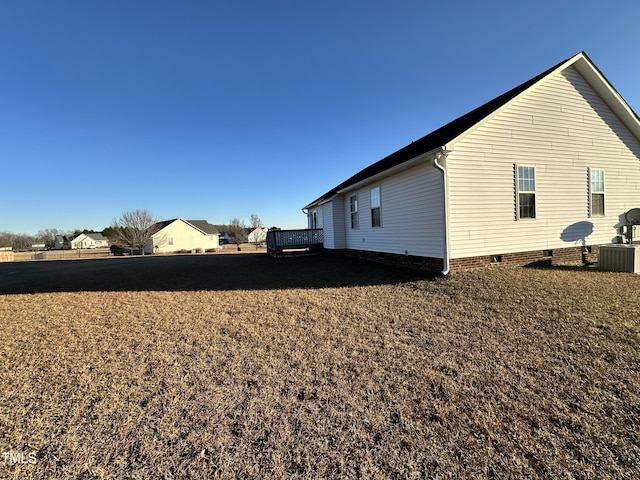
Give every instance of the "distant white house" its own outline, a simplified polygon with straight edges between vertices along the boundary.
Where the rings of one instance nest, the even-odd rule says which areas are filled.
[[[221,245],[228,244],[233,244],[238,243],[236,238],[228,233],[229,232],[221,232],[219,235],[220,243]],[[248,237],[245,232],[240,239],[240,243],[247,243],[248,241]]]
[[[68,241],[68,245],[69,245],[71,249],[91,249],[95,248],[108,247],[108,239],[100,233],[82,233]],[[58,244],[56,236],[56,238],[55,248]]]
[[[234,239],[226,232],[220,232],[219,235],[219,240],[220,244],[227,244],[234,243]]]
[[[210,250],[217,250],[219,243],[219,232],[215,227],[204,220],[186,220],[179,218],[156,223],[153,228],[157,230],[150,241],[145,247],[145,253],[170,253],[184,251],[195,251],[202,252]]]
[[[248,243],[255,244],[261,244],[266,242],[266,238],[268,230],[268,227],[259,227],[250,232],[248,236]]]

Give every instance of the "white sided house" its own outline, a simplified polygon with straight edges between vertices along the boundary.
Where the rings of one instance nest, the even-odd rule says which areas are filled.
[[[323,228],[325,251],[340,251],[383,260],[396,260],[446,274],[450,271],[492,264],[579,261],[586,255],[595,255],[600,244],[620,243],[625,211],[640,206],[640,119],[587,56],[582,52],[364,169],[304,207],[309,228]]]
[[[104,248],[108,247],[108,239],[100,233],[82,233],[68,241],[69,247],[72,249],[85,249]],[[56,236],[55,248],[62,248],[64,245],[64,239],[60,247]]]
[[[145,253],[157,253],[192,252],[202,253],[209,250],[218,250],[219,231],[205,220],[185,220],[178,218],[156,223],[152,228],[156,231],[149,243],[145,247]]]
[[[267,235],[268,229],[267,227],[259,227],[250,232],[247,238],[249,243],[254,244],[261,244],[266,242]]]

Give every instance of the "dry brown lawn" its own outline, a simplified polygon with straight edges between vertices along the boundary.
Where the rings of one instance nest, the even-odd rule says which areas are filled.
[[[373,479],[472,478],[640,479],[640,276],[576,269],[489,269],[435,279],[379,265],[321,257],[281,259],[234,255],[225,257],[227,262],[239,259],[247,289],[238,279],[232,288],[149,290],[132,291],[67,289],[61,292],[0,294],[0,372],[0,478],[106,478],[110,479],[183,478],[369,478]],[[298,273],[301,283],[268,285],[253,268],[268,268],[270,278]],[[350,282],[331,282],[341,276]]]

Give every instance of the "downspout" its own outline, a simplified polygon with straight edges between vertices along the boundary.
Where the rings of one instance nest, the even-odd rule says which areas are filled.
[[[450,152],[445,146],[441,146],[441,151],[434,154],[432,158],[432,165],[441,171],[443,179],[443,255],[444,267],[441,273],[444,276],[448,275],[450,270],[449,253],[449,234],[448,230],[449,226],[448,217],[448,188],[447,173],[445,168],[446,167],[437,162],[440,160],[445,160]]]

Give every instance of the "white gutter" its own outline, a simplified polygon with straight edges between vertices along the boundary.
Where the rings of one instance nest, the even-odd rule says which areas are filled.
[[[445,167],[437,162],[440,160],[445,160],[450,152],[445,146],[442,146],[440,151],[432,155],[432,165],[442,172],[443,180],[443,255],[444,267],[441,273],[445,276],[449,273],[450,269],[449,254],[449,240],[448,229],[449,225],[448,200],[448,188],[447,173]]]

